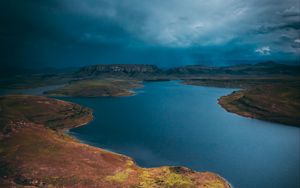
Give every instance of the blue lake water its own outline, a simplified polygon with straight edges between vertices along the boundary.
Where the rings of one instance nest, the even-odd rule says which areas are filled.
[[[234,90],[228,89],[183,85],[173,82],[160,82],[146,83],[145,87],[137,90],[137,95],[129,97],[81,98],[62,98],[91,108],[94,112],[95,119],[87,125],[70,130],[70,134],[86,143],[130,156],[142,167],[154,167],[166,165],[186,166],[195,170],[216,172],[225,178],[236,188],[300,188],[299,178],[300,154],[300,128],[271,123],[243,117],[227,112],[217,104],[217,99],[221,96],[226,95]]]

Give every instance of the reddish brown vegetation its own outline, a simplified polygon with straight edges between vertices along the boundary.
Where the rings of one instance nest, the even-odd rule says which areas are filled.
[[[225,180],[215,174],[206,172],[195,172],[189,169],[182,167],[164,167],[147,169],[138,167],[131,158],[80,143],[76,140],[64,134],[63,130],[87,123],[92,119],[92,115],[91,110],[78,105],[58,100],[34,96],[17,95],[11,96],[0,97],[0,187],[31,186],[44,187],[157,187],[229,187]]]

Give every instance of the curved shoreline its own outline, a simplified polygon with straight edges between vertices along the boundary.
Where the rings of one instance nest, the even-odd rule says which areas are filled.
[[[94,146],[92,146],[84,142],[76,137],[72,135],[67,133],[68,132],[72,129],[74,129],[83,126],[87,126],[92,120],[93,122],[94,117],[95,116],[92,116],[93,118],[90,120],[86,122],[71,128],[66,129],[64,132],[68,135],[69,135],[73,138],[77,140],[81,143],[87,145],[91,147],[96,147]],[[104,149],[102,150],[104,150],[113,154],[123,156],[129,158],[135,165],[139,167],[135,161],[134,159],[130,157],[123,154],[118,153],[110,150]],[[141,168],[148,169],[152,169],[165,167],[174,168],[184,168],[188,170],[188,171],[190,170],[194,172],[198,172],[199,171],[194,171],[185,167],[181,166],[160,166],[162,167],[148,168],[140,167]],[[230,188],[234,188],[227,180],[218,174],[214,173],[212,174],[216,175],[219,178],[225,182],[226,186],[226,187]],[[103,149],[99,147],[98,147],[95,148]],[[204,172],[207,173],[212,173],[210,172]],[[136,94],[135,91],[134,93]],[[214,188],[213,186],[212,188]]]
[[[275,80],[268,82],[264,79],[237,80],[225,78],[227,79],[211,79],[189,80],[181,82],[183,84],[208,87],[235,88],[240,88],[233,92],[219,98],[217,103],[228,112],[237,114],[244,117],[257,119],[265,121],[277,123],[285,125],[300,127],[300,105],[299,101],[300,95],[300,91],[299,86],[300,82],[298,79],[284,80]]]
[[[105,150],[82,143],[77,139],[73,137],[69,137],[65,132],[72,128],[87,125],[92,119],[92,113],[90,109],[65,101],[38,96],[20,95],[13,95],[9,96],[0,97],[0,103],[2,111],[0,113],[1,126],[0,139],[2,144],[0,144],[0,164],[7,164],[1,171],[0,182],[0,186],[4,187],[17,186],[27,186],[90,187],[143,187],[213,187],[218,186],[226,188],[230,188],[230,186],[224,178],[216,174],[208,172],[197,172],[184,167],[174,167],[166,166],[155,168],[142,168],[136,165],[133,159],[124,155]],[[16,147],[20,149],[17,150],[11,150]]]
[[[300,118],[299,104],[293,101],[293,98],[299,95],[298,91],[295,92],[293,87],[292,89],[286,87],[283,89],[279,87],[267,86],[262,87],[258,87],[235,91],[227,95],[223,96],[218,99],[218,104],[222,107],[228,112],[237,114],[244,117],[256,119],[286,125],[300,127]],[[286,92],[291,92],[292,100],[288,97],[284,97]]]

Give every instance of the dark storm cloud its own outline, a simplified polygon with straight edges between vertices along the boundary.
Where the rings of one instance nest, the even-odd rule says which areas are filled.
[[[299,49],[300,13],[298,0],[230,0],[225,2],[221,0],[202,1],[194,0],[169,0],[165,1],[157,0],[148,1],[136,0],[53,0],[11,0],[0,2],[0,59],[2,64],[10,65],[59,66],[73,66],[98,63],[153,63],[166,65],[179,64],[201,63],[201,60],[211,62],[234,60],[289,59],[297,60],[300,54]]]
[[[1,2],[1,8],[0,12],[1,16],[0,24],[1,42],[1,63],[11,65],[18,64],[33,65],[47,64],[47,66],[56,65],[63,65],[70,66],[87,63],[98,63],[103,56],[109,55],[113,52],[118,52],[128,41],[132,40],[130,34],[117,24],[102,17],[96,17],[85,14],[81,14],[67,8],[59,1],[35,1],[17,1]]]

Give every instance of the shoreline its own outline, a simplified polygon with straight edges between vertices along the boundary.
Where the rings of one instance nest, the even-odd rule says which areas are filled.
[[[240,81],[235,83],[231,79],[217,80],[202,80],[182,81],[181,84],[187,85],[222,88],[230,88],[236,90],[217,99],[218,104],[229,113],[234,113],[240,116],[270,122],[277,123],[286,126],[291,126],[300,127],[300,102],[299,104],[300,91],[299,86],[300,82],[297,78],[290,82],[266,83],[264,79],[262,80],[257,79],[254,81],[250,80],[241,84]]]
[[[257,88],[251,88],[249,89],[244,89],[233,91],[233,92],[219,98],[218,99],[218,104],[229,113],[233,113],[243,117],[274,123],[281,124],[279,125],[287,126],[300,127],[300,121],[299,114],[300,116],[299,110],[296,110],[300,107],[293,103],[285,106],[284,104],[280,103],[280,100],[284,100],[286,98],[280,99],[280,97],[276,98],[276,94],[271,92],[266,94],[265,90],[264,92],[257,94],[251,94],[257,90]],[[279,101],[272,102],[270,98],[274,97],[271,95],[275,95],[275,99]],[[284,95],[281,92],[280,95]],[[286,101],[283,102],[286,103]]]
[[[152,169],[166,167],[173,168],[177,168],[177,167],[181,168],[185,168],[187,167],[179,166],[169,166],[163,165],[165,166],[152,167],[148,168],[139,166],[133,158],[129,156],[116,152],[112,151],[108,149],[104,149],[96,146],[93,146],[74,136],[75,135],[68,134],[68,131],[69,133],[71,129],[74,129],[82,126],[86,126],[91,122],[94,120],[94,116],[92,113],[92,119],[84,123],[83,123],[71,128],[66,128],[68,129],[64,130],[63,134],[65,134],[72,137],[72,138],[76,140],[82,144],[86,145],[90,147],[94,147],[105,151],[111,153],[115,155],[123,156],[130,159],[137,167],[145,169]],[[207,173],[212,173],[216,175],[219,178],[223,180],[227,184],[228,188],[234,188],[229,181],[228,181],[223,177],[220,175],[216,173],[210,172]],[[191,169],[189,169],[195,172],[199,172],[200,171],[195,171]],[[120,96],[123,97],[131,97],[129,96]],[[145,86],[143,84],[143,86],[141,88]],[[88,109],[92,110],[91,108]],[[135,93],[136,95],[136,92]]]
[[[6,144],[0,146],[0,159],[7,163],[6,168],[1,171],[6,175],[0,178],[0,186],[6,187],[13,186],[45,186],[72,187],[76,186],[83,187],[141,187],[170,187],[174,186],[179,187],[214,187],[213,185],[225,188],[231,188],[230,184],[224,178],[217,174],[210,172],[197,172],[185,167],[163,166],[155,168],[144,168],[137,165],[134,159],[125,155],[113,152],[81,142],[81,140],[71,135],[66,134],[73,128],[88,125],[93,119],[93,117],[91,109],[66,101],[39,96],[23,95],[12,95],[8,96],[1,96],[0,105],[7,114],[0,114],[0,118],[7,118],[8,123],[14,115],[21,120],[14,120],[13,124],[7,124],[7,126],[12,126],[11,133],[1,132],[0,133],[4,135],[0,137],[1,141]],[[20,158],[3,158],[3,154],[6,156],[20,155]],[[22,119],[21,112],[26,118],[28,113],[33,119]],[[14,148],[18,146],[19,150],[12,150],[9,148]],[[55,118],[55,125],[53,120],[48,117]],[[21,108],[15,108],[21,104]],[[9,169],[17,169],[13,172]],[[23,104],[27,104],[25,108]],[[54,178],[51,174],[55,174]],[[31,110],[26,110],[30,107]]]

